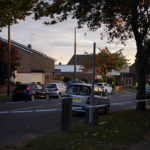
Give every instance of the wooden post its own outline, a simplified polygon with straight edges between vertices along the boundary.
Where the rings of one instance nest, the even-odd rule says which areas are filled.
[[[64,98],[62,100],[62,107],[61,122],[61,131],[67,131],[71,129],[72,119],[72,98],[68,97]]]

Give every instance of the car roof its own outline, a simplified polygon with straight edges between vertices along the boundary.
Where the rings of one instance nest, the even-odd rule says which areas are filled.
[[[31,85],[35,84],[36,86],[36,83],[18,83],[20,84],[16,84],[16,86],[23,85]]]
[[[81,83],[74,83],[69,86],[76,85],[83,86],[87,86],[91,87],[92,85],[93,84]],[[98,86],[96,85],[94,84],[94,86]]]
[[[97,84],[109,84],[105,82],[101,82],[103,83],[94,83]]]
[[[58,84],[61,84],[59,83],[47,83],[46,85]]]

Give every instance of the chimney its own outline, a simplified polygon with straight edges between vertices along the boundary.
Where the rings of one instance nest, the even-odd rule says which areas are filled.
[[[27,47],[31,49],[32,48],[31,44],[28,44]]]

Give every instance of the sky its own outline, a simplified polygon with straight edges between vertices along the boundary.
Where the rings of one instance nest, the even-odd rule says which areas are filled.
[[[57,60],[55,64],[58,64],[60,62],[63,64],[68,64],[66,63],[70,60],[74,53],[74,31],[75,27],[77,27],[76,21],[74,20],[68,19],[70,20],[54,25],[45,25],[43,22],[48,18],[43,18],[37,21],[33,20],[32,16],[28,16],[25,21],[19,21],[19,23],[11,26],[11,39],[22,44],[27,46],[30,43],[32,46],[32,48],[45,54]],[[96,42],[96,52],[100,51],[98,49],[102,49],[106,47],[112,52],[113,52],[120,49],[124,49],[123,53],[129,61],[131,65],[135,61],[136,47],[134,39],[132,40],[127,41],[126,46],[125,46],[121,44],[110,43],[112,44],[107,43],[107,39],[106,38],[102,40],[100,38],[100,34],[101,30],[98,30],[94,32],[90,31],[86,26],[84,28],[76,30],[77,52],[77,54],[84,54],[84,52],[92,53],[93,51],[93,43]],[[0,32],[0,37],[7,39],[8,39],[8,32],[7,27],[2,29],[2,32]]]

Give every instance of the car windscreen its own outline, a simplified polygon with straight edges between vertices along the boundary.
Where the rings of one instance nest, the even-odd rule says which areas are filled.
[[[102,86],[103,86],[103,84],[97,84],[95,85]]]
[[[45,88],[56,88],[56,84],[49,84],[45,86],[47,87]]]
[[[27,85],[20,85],[16,86],[15,90],[25,90],[27,87]]]
[[[91,91],[91,88],[87,86],[79,85],[74,85],[70,86],[67,90],[66,93],[70,95],[70,94],[73,95],[90,95]]]

